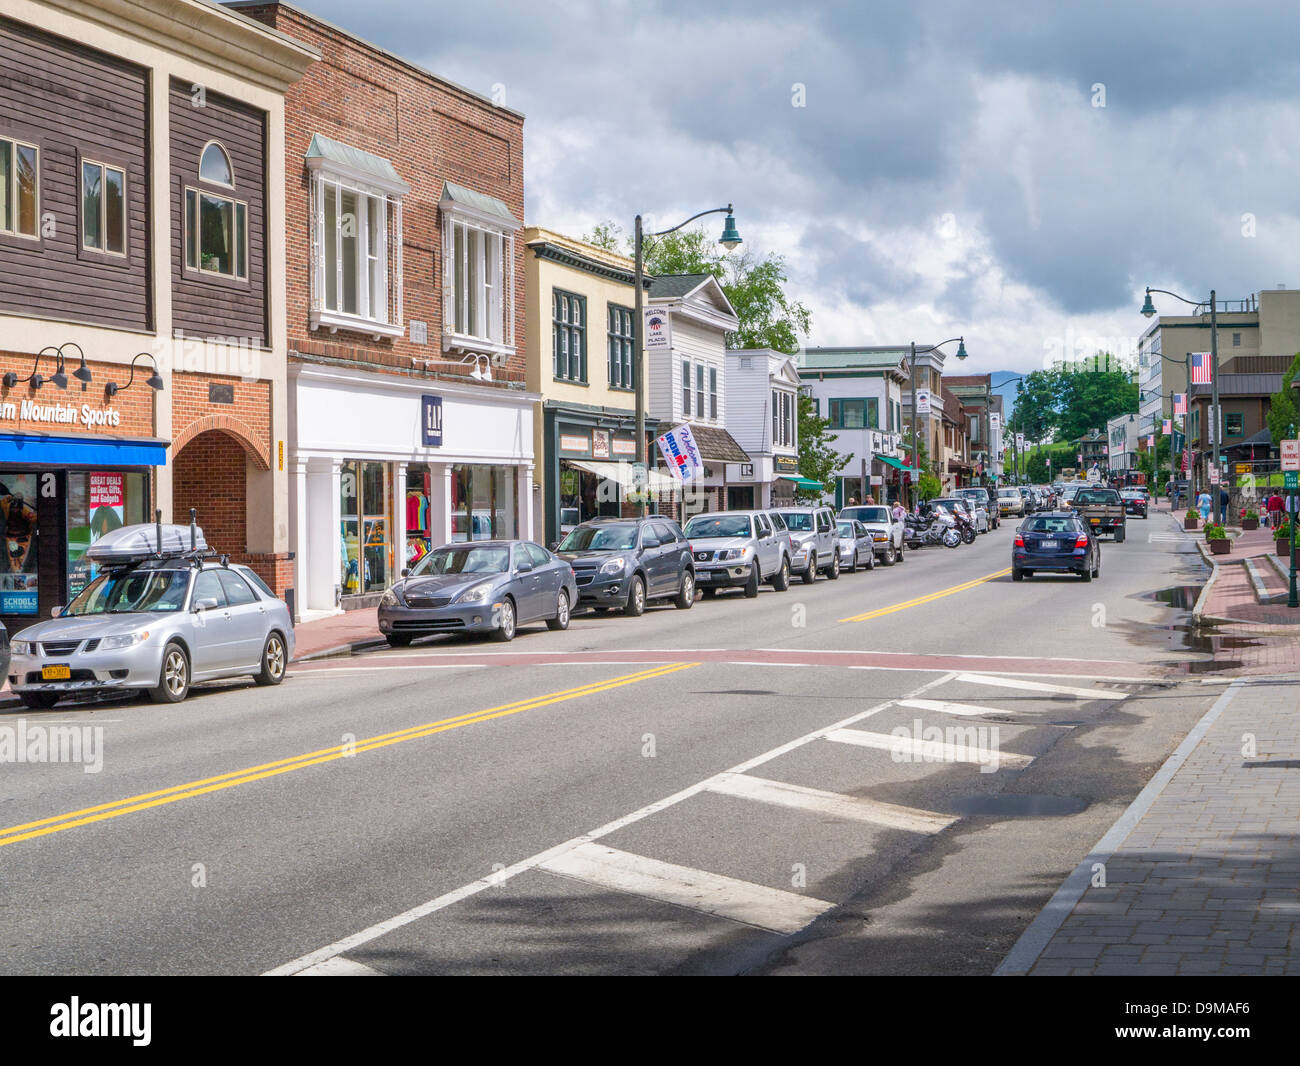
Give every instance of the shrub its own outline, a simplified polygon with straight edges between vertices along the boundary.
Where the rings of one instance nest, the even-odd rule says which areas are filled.
[[[1290,532],[1289,519],[1284,519],[1279,526],[1274,529],[1273,534],[1275,540],[1289,540]]]
[[[1224,540],[1228,539],[1224,526],[1216,523],[1207,523],[1204,531],[1206,540]]]
[[[1200,514],[1198,510],[1194,508],[1189,508],[1186,513],[1185,517],[1189,520],[1199,520]]]

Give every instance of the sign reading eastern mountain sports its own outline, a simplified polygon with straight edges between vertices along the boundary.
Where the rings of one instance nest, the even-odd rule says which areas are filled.
[[[671,328],[671,320],[668,310],[663,307],[651,306],[644,309],[644,350],[649,351],[670,351],[672,347]]]
[[[423,445],[427,447],[437,447],[442,445],[443,439],[443,404],[441,395],[422,395],[422,418],[421,429]]]
[[[656,438],[658,445],[667,465],[673,476],[682,481],[697,480],[704,475],[704,465],[689,426],[684,424]]]

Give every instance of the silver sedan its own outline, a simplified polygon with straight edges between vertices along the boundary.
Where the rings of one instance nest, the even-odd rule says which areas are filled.
[[[861,521],[841,518],[837,522],[836,533],[841,569],[853,573],[861,566],[867,569],[875,568],[875,555],[873,535]]]

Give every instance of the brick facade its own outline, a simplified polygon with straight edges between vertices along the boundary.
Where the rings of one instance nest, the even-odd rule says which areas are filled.
[[[260,469],[269,469],[271,462],[271,384],[264,380],[245,380],[236,377],[198,373],[175,373],[172,379],[172,453],[177,459],[189,443],[201,435],[214,430],[222,431],[237,439]],[[228,404],[212,402],[212,385],[229,387],[233,392],[233,403]]]
[[[458,353],[442,353],[444,268],[439,203],[445,179],[502,200],[521,223],[524,217],[522,116],[430,74],[297,9],[281,4],[238,4],[240,12],[320,50],[322,57],[286,95],[288,333],[290,352],[355,363],[395,373],[466,378],[473,366],[460,364]],[[310,189],[304,158],[314,133],[388,159],[411,190],[403,200],[403,337],[375,339],[358,331],[310,331]],[[524,380],[525,350],[524,250],[517,232],[514,239],[514,355],[505,366],[492,369],[495,383]],[[428,344],[410,342],[409,321],[427,322]],[[417,366],[415,361],[439,360],[435,367]]]
[[[76,358],[65,362],[64,370],[68,377],[68,387],[61,390],[47,380],[55,371],[56,360],[47,355],[36,362],[36,372],[46,379],[42,388],[36,390],[22,380],[32,374],[35,361],[31,354],[0,352],[0,375],[13,371],[21,380],[12,388],[0,387],[0,433],[86,433],[125,437],[147,437],[155,435],[154,403],[156,393],[144,384],[145,373],[138,368],[133,386],[119,393],[110,400],[105,396],[104,385],[111,381],[124,386],[130,375],[129,368],[121,365],[87,361],[87,367],[92,373],[92,381],[84,385],[70,375],[80,365]],[[20,412],[23,400],[30,400],[43,407],[50,404],[72,405],[79,411],[84,403],[95,409],[106,408],[118,412],[118,425],[86,425],[82,422],[60,423],[26,420],[6,416],[6,404],[14,404]]]
[[[246,548],[246,451],[235,439],[220,431],[208,431],[193,439],[175,456],[173,476],[173,512],[177,522],[187,522],[190,509],[195,508],[208,545],[216,551],[224,553],[243,553]]]

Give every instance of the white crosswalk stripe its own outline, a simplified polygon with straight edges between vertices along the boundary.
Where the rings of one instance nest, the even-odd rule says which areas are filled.
[[[899,707],[963,716],[994,714],[1012,714],[1016,712],[1003,709],[949,701],[921,699],[904,699],[897,701]]]
[[[1182,543],[1191,540],[1185,534],[1176,532],[1164,533],[1153,532],[1148,534],[1148,543],[1167,542],[1173,542]]]
[[[362,963],[339,956],[326,960],[298,972],[297,976],[384,976],[384,974]]]
[[[956,676],[955,681],[990,686],[1069,695],[1085,699],[1110,700],[1122,700],[1128,697],[1128,693],[1096,689],[1088,689],[1023,680],[1015,678],[963,673]]]
[[[739,774],[723,773],[708,785],[708,791],[783,807],[909,831],[929,833],[938,832],[956,822],[957,818],[933,812],[776,781]]]
[[[665,902],[778,933],[795,933],[835,905],[826,901],[628,853],[594,843],[585,843],[540,865],[540,869],[601,887]]]
[[[826,735],[826,740],[887,751],[915,758],[949,762],[966,762],[982,765],[992,762],[989,753],[947,742],[940,743],[919,738],[850,729],[840,729]],[[997,765],[1020,769],[1032,764],[1033,756],[998,751],[997,756]],[[948,816],[935,815],[941,819]]]

